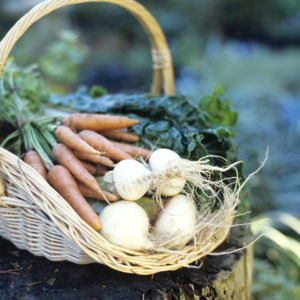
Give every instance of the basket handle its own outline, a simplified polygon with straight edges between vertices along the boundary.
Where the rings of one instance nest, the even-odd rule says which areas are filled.
[[[33,8],[18,21],[9,31],[5,36],[0,43],[0,77],[4,68],[8,56],[11,50],[20,37],[24,34],[29,27],[44,16],[61,7],[69,5],[90,2],[104,2],[114,4],[122,7],[129,11],[140,23],[149,37],[152,49],[152,58],[154,71],[153,76],[153,81],[151,91],[152,94],[156,95],[160,94],[162,86],[165,94],[170,95],[175,94],[174,81],[174,76],[171,55],[164,35],[159,25],[155,19],[145,8],[145,7],[133,0],[47,0],[40,3]]]

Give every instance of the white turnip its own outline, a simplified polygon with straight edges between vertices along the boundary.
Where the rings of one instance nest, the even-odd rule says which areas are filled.
[[[150,187],[151,181],[151,172],[142,164],[135,160],[131,159],[129,160],[124,160],[118,163],[115,167],[113,171],[113,178],[114,186],[117,192],[123,199],[133,201],[137,200],[144,196]]]
[[[102,228],[100,232],[109,242],[122,247],[133,250],[143,250],[152,248],[152,242],[148,239],[149,231],[149,219],[144,209],[134,202],[128,201],[119,201],[105,207],[101,213],[100,217]]]
[[[153,227],[153,235],[155,240],[157,240],[166,247],[171,248],[181,248],[185,246],[193,237],[196,231],[196,227],[197,211],[194,201],[188,197],[182,194],[177,195],[167,200],[165,207],[161,211],[156,220]]]
[[[159,188],[159,193],[164,196],[173,196],[180,193],[183,189],[186,181],[180,174],[180,170],[174,170],[173,163],[181,159],[179,155],[175,152],[171,150],[162,148],[157,150],[152,153],[149,159],[149,165],[154,177],[158,177],[162,183],[155,188]]]

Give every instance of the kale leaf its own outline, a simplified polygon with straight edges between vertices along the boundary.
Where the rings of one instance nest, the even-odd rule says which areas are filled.
[[[186,97],[182,95],[168,96],[155,96],[144,94],[138,95],[108,94],[98,97],[92,97],[92,94],[87,87],[80,87],[75,93],[64,96],[58,95],[51,95],[48,100],[51,104],[56,105],[66,106],[78,111],[93,113],[106,113],[122,115],[128,115],[141,120],[140,124],[133,126],[131,130],[142,137],[142,142],[150,144],[151,146],[171,148],[181,156],[192,160],[196,160],[208,154],[221,156],[233,162],[236,158],[236,148],[230,139],[235,136],[233,128],[237,120],[237,113],[230,109],[231,101],[225,98],[221,88],[216,88],[211,95],[205,95],[195,104]]]

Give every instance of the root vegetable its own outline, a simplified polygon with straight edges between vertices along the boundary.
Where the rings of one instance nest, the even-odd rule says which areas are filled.
[[[118,201],[104,208],[100,215],[102,226],[100,233],[110,242],[121,247],[133,250],[153,249],[153,243],[148,239],[149,231],[149,220],[145,211],[136,203],[127,201]]]
[[[71,172],[74,177],[88,186],[106,200],[106,197],[102,190],[99,186],[95,178],[89,173],[81,162],[81,161],[77,159],[73,153],[68,147],[63,144],[57,144],[53,149],[53,154],[56,159],[60,164],[64,166]]]
[[[35,170],[46,180],[47,174],[47,173],[46,169],[39,155],[36,151],[35,151],[32,150],[27,152],[24,158],[24,161],[28,164]]]
[[[96,167],[96,171],[95,175],[96,177],[98,176],[102,176],[106,175],[109,171],[108,169],[98,164]]]
[[[86,129],[90,130],[99,131],[108,129],[112,129],[127,128],[134,125],[139,123],[140,121],[135,119],[131,119],[127,117],[120,116],[116,116],[100,114],[76,113],[65,117],[64,121],[64,125],[65,125],[73,129],[82,130],[86,130]]]
[[[181,159],[179,155],[175,152],[171,150],[167,149],[158,149],[152,153],[149,159],[149,166],[152,171],[154,176],[162,177],[162,183],[160,187],[160,194],[164,196],[173,196],[179,194],[183,190],[186,180],[178,174],[173,174],[176,173],[172,168],[172,162]]]
[[[104,198],[84,184],[80,182],[77,182],[78,187],[81,193],[84,197],[99,200],[105,200]],[[111,202],[114,202],[118,200],[119,198],[119,197],[111,193],[104,191],[103,192],[105,195],[107,200]]]
[[[159,214],[154,224],[153,229],[153,233],[156,240],[157,240],[166,247],[173,248],[181,248],[185,246],[187,242],[192,239],[196,231],[196,226],[197,210],[194,201],[186,196],[181,194],[179,194],[169,199],[164,207]]]
[[[92,175],[96,177],[100,176],[104,176],[109,170],[99,164],[95,165],[88,162],[82,161],[81,162],[87,171]]]
[[[100,153],[88,144],[83,140],[74,132],[68,127],[63,125],[59,126],[58,126],[55,132],[55,134],[58,140],[63,143],[69,147],[73,149],[75,149],[81,152],[90,154],[99,155]]]
[[[148,160],[151,154],[151,151],[142,147],[138,147],[133,145],[127,144],[126,143],[112,142],[115,145],[119,148],[126,152],[133,157],[138,157],[140,156],[144,158],[142,159]]]
[[[110,159],[107,157],[100,155],[88,154],[83,152],[77,151],[75,149],[74,153],[77,158],[95,163],[98,163],[104,166],[111,167],[113,167],[114,166],[114,162]]]
[[[83,161],[81,161],[82,164],[88,172],[92,175],[96,176],[97,168],[97,166],[93,164]]]
[[[131,159],[132,157],[127,153],[118,147],[116,146],[110,141],[103,136],[93,131],[89,130],[84,130],[79,133],[79,136],[89,144],[101,152],[106,156],[115,160],[120,161],[126,159]]]
[[[108,130],[100,131],[100,135],[101,134],[110,139],[121,140],[121,141],[132,142],[136,142],[139,140],[139,136],[136,135],[123,130],[112,129],[114,130]]]
[[[89,205],[84,198],[80,192],[75,181],[69,171],[64,167],[59,165],[55,165],[57,166],[52,167],[49,172],[47,176],[48,181],[53,187],[71,206],[84,221],[97,231],[101,229],[101,222],[99,217]]]
[[[138,162],[134,160],[123,160],[116,165],[113,171],[113,180],[114,186],[117,192],[123,199],[133,201],[140,199],[145,193],[149,190],[151,182],[151,173],[145,166]]]

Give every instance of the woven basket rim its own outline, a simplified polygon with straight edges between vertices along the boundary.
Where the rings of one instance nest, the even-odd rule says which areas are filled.
[[[33,204],[38,206],[51,220],[65,236],[76,244],[89,256],[96,262],[103,263],[116,270],[128,273],[134,273],[146,275],[164,271],[175,270],[181,267],[186,266],[211,252],[224,241],[229,232],[233,217],[230,221],[217,231],[214,243],[207,249],[203,249],[199,246],[189,245],[179,252],[174,250],[173,254],[163,253],[153,253],[129,250],[112,244],[103,237],[82,220],[73,209],[37,172],[15,155],[3,148],[0,148],[0,159],[1,163],[0,170],[7,178],[9,182],[30,195],[32,200]],[[124,262],[122,263],[118,262],[117,259]]]

